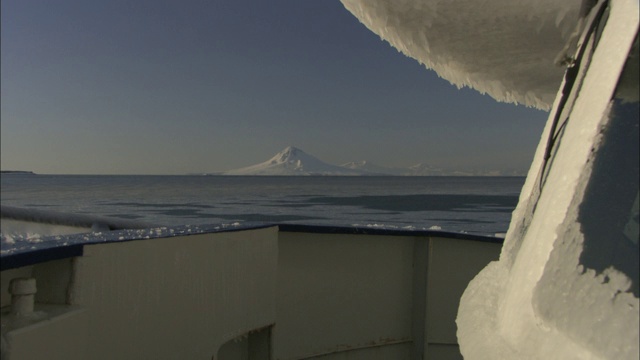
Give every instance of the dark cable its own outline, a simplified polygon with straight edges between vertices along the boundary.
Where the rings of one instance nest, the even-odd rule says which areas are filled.
[[[542,191],[545,171],[548,165],[551,154],[559,135],[562,132],[557,130],[559,122],[572,90],[578,77],[581,63],[586,52],[588,41],[598,26],[607,6],[608,0],[603,0],[593,20],[585,30],[586,34],[579,48],[574,61],[568,67],[565,73],[563,90],[551,126],[543,158],[539,186],[540,191]],[[567,118],[560,127],[560,129],[564,128],[569,118],[567,115]]]

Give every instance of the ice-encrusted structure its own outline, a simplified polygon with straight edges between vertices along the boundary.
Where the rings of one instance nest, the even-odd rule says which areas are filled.
[[[342,0],[345,7],[370,29],[404,53],[414,58],[458,86],[468,86],[499,99],[547,109],[555,101],[508,231],[499,261],[492,262],[472,280],[461,298],[457,319],[459,348],[466,359],[635,359],[639,358],[638,239],[638,71],[638,39],[639,5],[638,0],[582,1]],[[562,82],[563,68],[554,65],[568,59],[576,65]],[[575,51],[583,43],[584,57]]]
[[[502,0],[342,0],[343,5],[366,26],[404,54],[417,60],[428,68],[436,71],[438,75],[459,87],[467,86],[489,95],[499,101],[518,103],[547,110],[552,103],[561,80],[564,69],[554,64],[574,32],[582,5],[582,0],[542,0],[538,1]]]

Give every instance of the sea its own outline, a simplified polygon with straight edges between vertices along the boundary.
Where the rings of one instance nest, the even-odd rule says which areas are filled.
[[[506,232],[525,177],[478,177],[334,176],[215,176],[61,175],[10,174],[2,173],[1,178],[1,204],[5,206],[134,220],[160,226],[219,224],[299,224],[414,230],[433,230],[495,236]]]

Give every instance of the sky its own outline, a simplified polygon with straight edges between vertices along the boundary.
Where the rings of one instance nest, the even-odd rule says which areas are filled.
[[[1,170],[26,170],[44,174],[183,174],[224,171],[263,162],[288,146],[295,146],[331,165],[364,160],[383,166],[406,167],[419,163],[465,170],[527,171],[548,114],[539,110],[498,102],[471,89],[459,89],[396,50],[365,27],[336,0],[310,1],[288,0],[258,1],[237,0],[167,1],[22,0],[1,2]]]

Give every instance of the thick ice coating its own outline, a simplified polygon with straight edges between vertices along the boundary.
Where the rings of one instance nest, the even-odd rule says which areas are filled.
[[[555,60],[569,41],[578,21],[582,0],[559,1],[555,0],[526,1],[514,0],[341,0],[344,6],[371,30],[406,55],[416,59],[428,68],[436,71],[438,75],[459,87],[467,86],[489,95],[499,101],[517,103],[546,110],[551,106],[565,69],[555,64]]]

